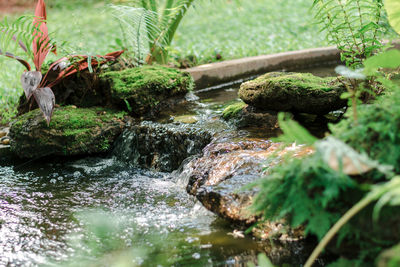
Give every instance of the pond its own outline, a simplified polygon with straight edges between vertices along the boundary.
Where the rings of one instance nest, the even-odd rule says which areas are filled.
[[[242,266],[249,261],[255,262],[257,255],[263,251],[277,264],[287,263],[296,266],[304,263],[313,245],[305,242],[260,242],[251,237],[235,238],[232,226],[207,210],[191,196],[186,193],[185,184],[178,180],[179,172],[167,173],[155,172],[124,164],[111,156],[77,159],[38,159],[28,162],[12,162],[0,161],[0,266],[60,266],[65,263],[69,266],[81,266],[84,261],[96,259],[100,266],[111,259],[129,259],[129,264],[124,266]],[[181,116],[193,116],[198,122],[214,120],[221,114],[224,105],[237,101],[237,82],[227,86],[217,87],[196,92],[198,99],[188,107],[176,111],[168,121]],[[247,135],[261,135],[250,131]],[[106,257],[101,254],[110,251]]]

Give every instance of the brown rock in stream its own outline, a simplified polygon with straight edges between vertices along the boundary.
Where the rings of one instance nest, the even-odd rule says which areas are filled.
[[[183,174],[189,179],[187,187],[187,191],[194,196],[208,209],[231,222],[235,224],[247,227],[255,223],[259,219],[250,213],[249,208],[256,193],[256,189],[251,187],[245,187],[262,177],[276,161],[273,155],[279,156],[290,150],[296,150],[300,148],[296,147],[288,147],[281,151],[278,150],[280,144],[261,139],[250,139],[240,141],[210,144],[204,149],[202,157],[192,161],[187,165]],[[302,238],[302,231],[298,229],[288,229],[284,222],[267,222],[262,224],[261,229],[255,230],[255,235],[261,238],[272,238],[290,240]],[[310,152],[310,149],[302,149],[298,152],[294,152],[294,156]],[[265,164],[269,158],[274,160],[267,165]]]

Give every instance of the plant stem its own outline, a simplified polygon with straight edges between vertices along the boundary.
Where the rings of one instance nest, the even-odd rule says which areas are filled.
[[[364,27],[363,26],[363,20],[361,10],[360,4],[360,0],[356,0],[356,3],[358,8],[360,23],[360,28]],[[361,37],[363,48],[364,53],[366,50],[366,46],[364,33],[361,33]]]
[[[366,196],[357,203],[340,218],[332,228],[331,228],[311,254],[304,266],[305,267],[311,267],[320,254],[323,250],[333,238],[338,231],[351,219],[358,213],[370,204],[380,198],[385,194],[391,190],[398,188],[400,185],[400,177],[395,175],[390,181],[383,184],[377,187]]]
[[[353,39],[354,44],[358,51],[361,56],[362,54],[362,52],[358,44],[353,30],[353,26],[351,24],[349,20],[349,17],[344,6],[342,2],[342,0],[338,0],[338,2],[342,10],[344,16],[345,22],[348,26],[352,37]]]
[[[344,214],[339,220],[328,232],[320,242],[311,255],[308,259],[304,266],[305,267],[311,267],[322,251],[328,244],[338,231],[353,217],[359,212],[371,203],[376,199],[376,195],[375,194],[371,194],[369,195],[368,195],[360,201]]]

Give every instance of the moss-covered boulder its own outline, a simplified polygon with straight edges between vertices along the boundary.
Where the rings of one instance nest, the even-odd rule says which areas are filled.
[[[159,66],[144,66],[136,68],[128,69],[121,71],[114,71],[105,73],[100,76],[101,78],[111,90],[111,95],[113,103],[123,108],[130,110],[132,114],[140,116],[150,113],[156,113],[164,107],[169,106],[171,98],[182,97],[193,88],[194,84],[193,79],[189,74],[175,69]]]
[[[239,96],[244,102],[261,110],[286,111],[291,111],[295,113],[325,114],[331,111],[337,110],[347,105],[347,100],[341,99],[340,95],[346,91],[345,86],[334,77],[321,78],[308,73],[295,73],[273,72],[259,77],[251,81],[243,83],[239,91]]]
[[[273,135],[278,132],[279,127],[278,122],[278,117],[276,111],[261,111],[254,107],[246,104],[242,102],[240,102],[227,106],[222,113],[222,116],[224,120],[228,121],[234,125],[239,128],[243,128],[256,127],[262,128],[263,132],[268,131]]]
[[[123,117],[125,112],[116,112],[102,108],[86,108],[78,109],[72,106],[55,108],[50,126],[47,125],[39,109],[37,109],[18,117],[16,121],[11,125],[10,136],[12,138],[11,147],[11,151],[21,158],[34,158],[52,155],[66,156],[77,155],[84,155],[102,153],[109,151],[114,141],[122,132],[124,126]]]

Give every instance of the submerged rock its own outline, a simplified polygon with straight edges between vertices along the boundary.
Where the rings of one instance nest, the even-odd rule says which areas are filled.
[[[10,136],[12,140],[11,145],[11,151],[21,158],[35,158],[52,155],[68,156],[75,155],[84,155],[102,153],[109,151],[114,141],[122,132],[124,126],[123,117],[125,112],[117,112],[102,108],[85,108],[79,109],[69,106],[55,109],[50,126],[47,125],[39,109],[34,110],[21,116],[11,125]]]
[[[347,105],[347,100],[341,98],[341,96],[346,90],[345,86],[335,77],[321,78],[308,73],[295,73],[273,72],[259,77],[254,80],[243,83],[240,88],[239,92],[239,96],[244,102],[261,110],[268,111],[291,111],[295,113],[326,114],[332,111],[342,108]]]
[[[212,136],[211,132],[189,124],[164,124],[149,122],[146,121],[126,129],[117,142],[114,150],[113,155],[119,159],[130,164],[137,165],[165,172],[170,172],[178,168],[185,159],[191,156],[199,154],[205,146],[211,142]]]
[[[171,98],[178,97],[182,99],[187,92],[193,89],[194,84],[193,79],[189,73],[179,71],[175,69],[159,66],[143,66],[140,67],[118,71],[106,72],[100,76],[107,88],[110,88],[110,93],[113,103],[124,109],[128,109],[133,114],[139,116],[145,115],[149,113],[155,114],[163,108],[167,107],[172,103]]]

